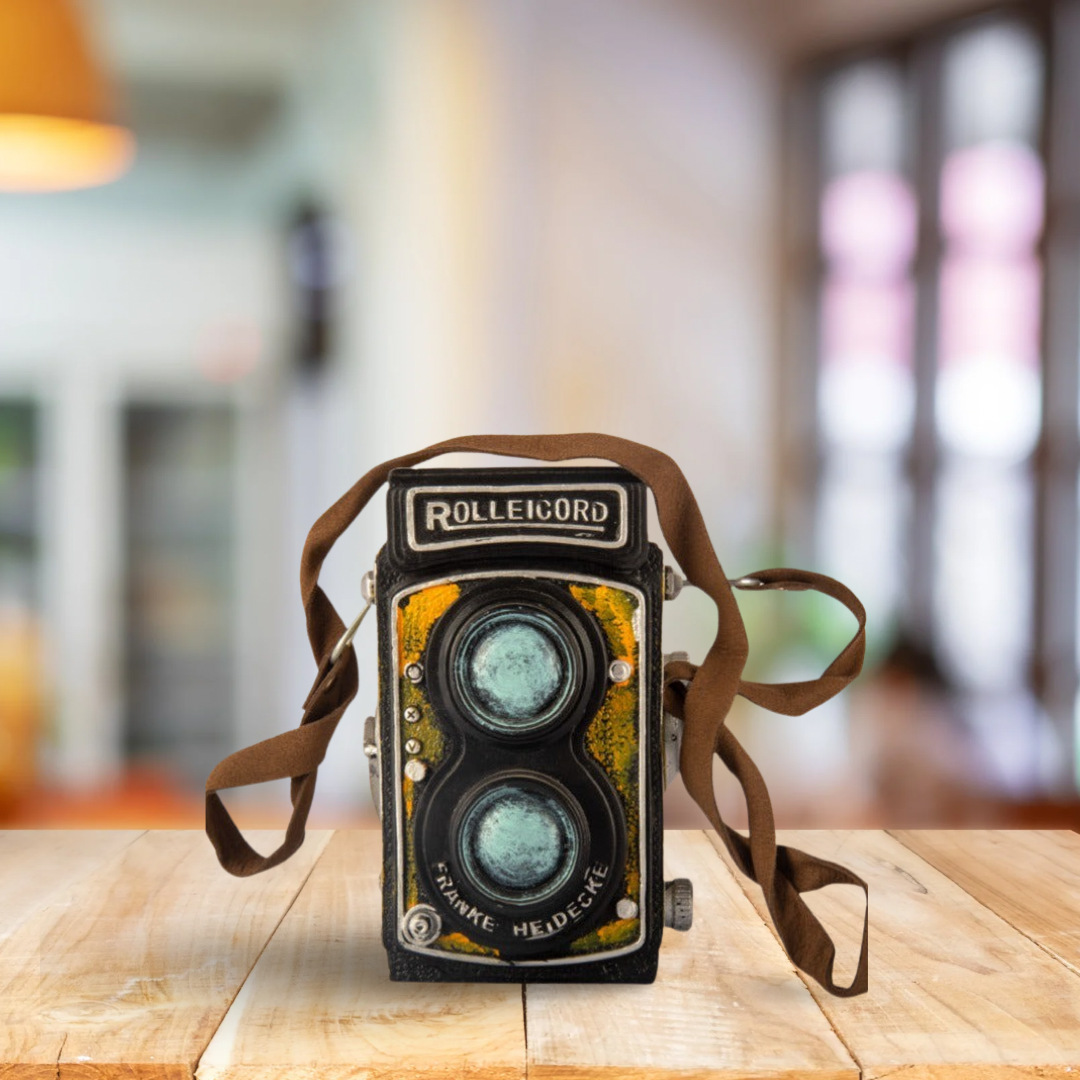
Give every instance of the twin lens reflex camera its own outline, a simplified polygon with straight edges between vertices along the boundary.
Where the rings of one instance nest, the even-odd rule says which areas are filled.
[[[680,722],[663,714],[660,606],[681,584],[646,535],[646,486],[622,468],[397,469],[390,475],[387,543],[378,556],[373,587],[378,618],[379,709],[366,725],[365,746],[383,829],[383,934],[393,980],[475,981],[652,982],[663,929],[690,927],[692,895],[688,880],[662,880],[662,800],[664,785],[677,769]]]

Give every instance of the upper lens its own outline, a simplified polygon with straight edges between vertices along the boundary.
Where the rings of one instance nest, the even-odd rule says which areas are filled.
[[[514,904],[535,903],[545,900],[562,888],[571,875],[581,847],[580,831],[566,797],[547,785],[510,780],[488,788],[466,811],[462,819],[458,840],[462,865],[475,887],[497,900]]]
[[[505,734],[517,734],[541,728],[557,718],[574,692],[579,677],[576,654],[560,624],[543,612],[535,609],[501,607],[481,613],[466,629],[455,652],[452,677],[469,717],[488,729]]]

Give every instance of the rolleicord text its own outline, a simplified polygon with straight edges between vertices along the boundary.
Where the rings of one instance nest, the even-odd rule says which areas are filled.
[[[614,548],[626,541],[626,489],[615,483],[570,485],[457,486],[417,487],[407,492],[408,538],[413,550],[509,542],[550,542]]]
[[[431,500],[425,504],[426,528],[430,531],[450,531],[456,526],[509,522],[569,523],[586,527],[601,525],[608,519],[610,506],[603,501],[580,498],[525,498],[503,497],[483,499]]]

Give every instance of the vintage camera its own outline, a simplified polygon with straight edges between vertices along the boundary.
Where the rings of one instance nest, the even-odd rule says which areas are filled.
[[[646,534],[646,487],[623,469],[552,467],[451,470],[396,469],[389,477],[388,538],[375,567],[380,689],[378,716],[370,720],[365,741],[383,830],[383,934],[393,980],[651,982],[665,925],[688,929],[692,897],[688,881],[662,881],[662,798],[666,774],[661,651],[661,604],[673,578]]]

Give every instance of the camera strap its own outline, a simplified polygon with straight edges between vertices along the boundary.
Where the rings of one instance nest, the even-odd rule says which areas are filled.
[[[232,754],[215,767],[206,785],[206,829],[223,867],[236,876],[250,876],[283,862],[302,845],[317,773],[334,730],[358,689],[358,668],[353,648],[335,649],[347,628],[317,581],[330,548],[396,468],[411,467],[448,452],[474,452],[549,461],[588,458],[607,459],[627,469],[652,489],[664,538],[688,582],[708,594],[718,607],[718,632],[702,663],[670,662],[664,672],[664,708],[685,720],[680,768],[686,788],[709,819],[739,870],[760,885],[778,935],[792,962],[835,996],[855,996],[868,990],[868,886],[859,876],[836,864],[776,843],[774,816],[764,779],[724,721],[736,695],[784,715],[800,715],[844,689],[861,670],[865,644],[865,612],[859,600],[843,585],[823,575],[794,569],[771,569],[729,582],[715,553],[695,497],[677,463],[660,451],[619,437],[592,433],[537,436],[486,435],[451,439],[386,462],[370,470],[314,523],[305,544],[301,565],[301,584],[309,641],[319,668],[298,727]],[[741,679],[749,645],[732,586],[745,589],[816,590],[846,605],[859,624],[853,638],[817,680],[770,685]],[[282,844],[268,856],[259,855],[245,840],[217,793],[221,790],[290,777],[293,812]],[[800,895],[833,884],[856,884],[867,897],[859,962],[852,983],[844,988],[833,981],[835,944]],[[746,837],[724,824],[714,799],[712,762],[714,752],[739,781],[746,799],[749,829]]]

